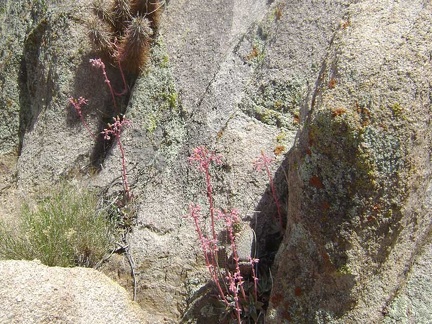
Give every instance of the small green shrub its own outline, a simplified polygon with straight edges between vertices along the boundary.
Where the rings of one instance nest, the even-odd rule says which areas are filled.
[[[20,224],[14,232],[10,227],[0,222],[0,258],[9,259],[25,259],[30,260],[37,259],[49,266],[82,266],[91,267],[100,261],[109,248],[114,227],[109,221],[106,213],[101,210],[97,211],[97,196],[94,192],[77,188],[71,185],[64,185],[54,188],[32,208],[27,204],[22,208]]]

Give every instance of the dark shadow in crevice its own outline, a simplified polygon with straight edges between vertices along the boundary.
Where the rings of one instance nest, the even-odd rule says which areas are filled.
[[[256,250],[256,257],[260,260],[259,264],[263,271],[267,268],[271,268],[276,254],[282,241],[287,221],[287,213],[288,187],[286,178],[288,166],[288,160],[286,157],[278,168],[274,175],[273,181],[279,205],[280,216],[270,186],[268,185],[259,202],[255,208],[257,212],[252,220],[250,224],[251,228],[255,231],[256,239],[251,252],[251,256]],[[281,216],[281,221],[278,220]]]
[[[44,107],[48,106],[52,99],[52,95],[54,87],[53,79],[50,71],[47,79],[42,85],[43,78],[38,71],[38,67],[40,66],[39,53],[43,37],[47,30],[48,22],[43,18],[27,36],[24,41],[23,51],[20,63],[20,69],[18,82],[20,107],[19,116],[19,143],[18,152],[21,154],[25,133],[33,129],[39,115]]]
[[[219,298],[216,286],[213,282],[208,282],[208,283],[195,292],[189,300],[190,304],[186,307],[187,311],[183,315],[179,323],[182,324],[190,323],[205,324],[228,324],[237,322],[235,312],[231,307],[227,307],[224,302]],[[260,309],[256,313],[257,321],[253,321],[251,317],[247,318],[242,318],[246,324],[247,322],[261,324],[265,323],[264,320],[264,316],[265,312]],[[241,316],[245,316],[244,312]]]
[[[293,311],[302,305],[309,305],[304,310],[304,315],[312,314],[319,309],[325,309],[339,317],[352,308],[355,302],[351,295],[354,284],[354,276],[350,274],[346,266],[348,259],[346,252],[349,247],[341,243],[334,252],[327,249],[326,243],[331,242],[329,235],[336,235],[340,229],[335,225],[329,230],[323,231],[320,220],[315,217],[320,211],[312,209],[316,206],[312,201],[311,206],[306,206],[299,225],[304,226],[307,237],[296,239],[300,244],[292,246],[288,244],[282,255],[278,256],[279,264],[275,264],[275,259],[285,235],[290,235],[290,231],[286,231],[289,189],[287,175],[292,167],[293,155],[297,153],[297,145],[287,153],[284,160],[275,173],[273,181],[278,191],[278,196],[283,212],[283,227],[281,231],[276,219],[277,211],[271,192],[268,188],[255,209],[260,212],[250,226],[256,230],[256,246],[260,277],[264,276],[270,272],[273,279],[280,280],[271,282],[272,288],[276,290],[275,299],[279,298],[290,305],[289,309],[282,305],[278,310]],[[309,240],[314,249],[310,250],[304,240]],[[304,197],[308,197],[308,193],[305,188],[297,188],[304,191]],[[282,276],[278,271],[281,264],[284,272]],[[292,224],[292,219],[288,223]]]
[[[189,300],[190,304],[186,307],[187,311],[183,314],[182,319],[178,322],[181,324],[191,323],[191,321],[201,324],[214,324],[225,323],[221,322],[221,318],[225,310],[225,305],[219,298],[217,294],[217,290],[213,282],[209,281],[206,285],[203,286],[195,292]]]
[[[279,212],[269,184],[266,189],[254,210],[257,211],[250,223],[250,227],[255,231],[256,239],[252,248],[251,255],[256,252],[256,257],[259,258],[259,267],[263,273],[268,273],[273,265],[276,254],[284,237],[288,220],[288,204],[289,192],[288,185],[289,161],[297,142],[304,136],[303,131],[298,130],[293,145],[285,155],[282,161],[275,172],[272,179],[279,205]],[[311,90],[301,103],[300,108],[300,121],[307,121],[311,98]]]
[[[91,117],[96,120],[97,127],[94,133],[95,139],[89,133],[89,140],[94,140],[94,144],[90,159],[90,167],[96,172],[101,171],[101,166],[114,143],[114,139],[105,140],[101,132],[108,127],[108,123],[112,124],[116,116],[123,116],[126,112],[130,97],[130,91],[137,79],[137,75],[125,73],[126,89],[119,68],[110,64],[108,58],[102,58],[112,88],[115,93],[114,97],[115,105],[109,88],[104,78],[102,69],[93,67],[89,60],[101,57],[101,53],[91,52],[83,57],[80,65],[79,65],[75,74],[75,81],[73,93],[74,98],[83,97],[87,99],[89,104],[82,106],[82,114],[84,121]],[[67,124],[71,127],[78,127],[82,122],[72,105],[69,106],[67,117]],[[81,131],[87,132],[83,126]]]

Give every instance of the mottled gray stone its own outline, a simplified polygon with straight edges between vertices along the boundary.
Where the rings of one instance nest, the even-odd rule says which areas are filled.
[[[397,291],[402,288],[412,263],[431,231],[430,210],[427,203],[430,199],[430,126],[430,80],[432,69],[428,47],[431,39],[430,24],[432,18],[430,3],[426,1],[399,2],[395,1],[363,1],[352,5],[334,37],[312,93],[312,100],[304,115],[305,122],[293,150],[289,153],[289,167],[288,176],[289,190],[287,230],[276,261],[276,285],[272,292],[268,320],[279,323],[283,321],[329,323],[365,322],[376,323],[381,321]]]

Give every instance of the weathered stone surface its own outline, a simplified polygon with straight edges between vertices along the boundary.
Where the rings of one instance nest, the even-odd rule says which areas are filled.
[[[211,9],[198,2],[174,2],[167,6],[157,39],[153,46],[151,62],[136,82],[126,102],[126,116],[132,120],[132,127],[124,132],[122,139],[126,149],[129,177],[135,199],[134,206],[138,213],[138,224],[130,237],[130,245],[136,262],[138,289],[137,297],[142,306],[175,317],[180,317],[194,291],[207,281],[202,260],[197,258],[198,248],[192,224],[183,219],[190,201],[205,202],[205,193],[201,178],[196,174],[189,173],[186,161],[191,148],[199,144],[206,144],[225,154],[225,170],[219,170],[216,194],[219,207],[238,207],[242,215],[251,214],[265,188],[267,180],[264,174],[252,174],[252,163],[260,154],[261,150],[271,152],[278,143],[286,150],[295,135],[295,122],[289,128],[261,122],[252,114],[244,114],[238,107],[259,64],[248,62],[246,57],[253,49],[251,41],[244,39],[244,33],[257,33],[257,24],[270,7],[263,1],[240,1],[233,3],[216,2]],[[99,54],[91,51],[85,23],[91,11],[84,1],[65,6],[58,1],[52,1],[42,8],[34,8],[32,27],[26,36],[23,48],[27,79],[23,89],[28,99],[28,106],[21,107],[29,120],[18,164],[18,188],[24,191],[33,191],[39,185],[84,172],[93,166],[101,169],[100,174],[88,180],[96,186],[111,188],[110,194],[115,195],[121,190],[119,152],[117,146],[108,151],[102,142],[94,143],[68,103],[68,98],[82,96],[89,99],[89,105],[85,107],[84,116],[92,131],[96,133],[105,122],[110,108],[110,95],[99,71],[93,69],[87,61]],[[121,87],[118,71],[111,67],[108,73],[116,90]],[[286,128],[286,132],[276,140],[277,135]],[[131,289],[130,280],[122,280]]]
[[[225,156],[223,166],[215,171],[215,199],[217,207],[238,208],[242,216],[252,216],[259,258],[271,260],[281,239],[278,230],[272,232],[275,210],[265,174],[253,172],[252,163],[262,152],[277,152],[275,182],[283,209],[289,211],[287,230],[280,252],[268,321],[279,323],[288,318],[298,322],[353,321],[373,322],[382,318],[382,312],[405,281],[405,276],[430,225],[426,216],[428,208],[422,203],[428,196],[430,134],[427,130],[430,112],[430,9],[427,1],[400,2],[387,0],[373,1],[346,0],[324,1],[307,0],[289,1],[246,0],[201,2],[197,0],[167,1],[148,65],[138,77],[128,76],[132,90],[124,98],[120,109],[133,123],[121,136],[126,152],[127,168],[134,199],[131,209],[137,211],[137,223],[129,237],[130,248],[136,264],[137,300],[144,309],[178,320],[194,302],[208,279],[192,224],[183,218],[190,201],[205,203],[206,197],[201,177],[188,169],[187,158],[194,146],[205,144]],[[13,103],[8,110],[0,111],[1,154],[20,149],[18,166],[6,166],[17,171],[17,178],[5,174],[4,181],[17,186],[21,195],[64,177],[80,176],[93,185],[107,190],[110,200],[122,194],[120,154],[118,147],[102,141],[93,141],[68,103],[69,96],[89,98],[89,105],[84,107],[84,116],[92,132],[99,132],[111,119],[113,111],[110,94],[99,71],[92,68],[88,61],[101,55],[92,50],[87,34],[86,22],[91,13],[88,1],[23,1],[6,1],[1,32],[18,36],[1,39],[7,46],[0,59],[8,66],[1,73],[0,103]],[[117,255],[102,270],[132,291],[129,263]],[[107,65],[115,90],[122,87],[118,71],[114,66]],[[296,146],[286,157],[281,154],[289,151],[297,134]],[[396,307],[412,297],[407,292]],[[2,201],[8,200],[8,190],[2,190]]]
[[[195,257],[200,253],[191,223],[183,218],[191,201],[204,203],[205,195],[201,177],[188,169],[187,158],[191,148],[201,144],[208,144],[224,156],[224,170],[217,170],[216,195],[218,207],[237,207],[243,216],[252,215],[265,187],[266,179],[264,174],[253,173],[253,162],[260,154],[261,149],[269,153],[278,144],[289,147],[293,139],[296,127],[294,123],[290,123],[290,128],[262,122],[252,114],[245,114],[238,106],[247,93],[248,84],[254,81],[257,70],[265,70],[256,62],[248,62],[246,57],[253,48],[251,41],[243,36],[255,37],[257,26],[269,7],[262,1],[239,1],[234,3],[215,2],[200,11],[190,9],[200,7],[200,2],[180,1],[170,3],[164,14],[157,43],[153,46],[152,61],[145,73],[138,78],[131,95],[127,115],[133,122],[133,126],[125,132],[123,139],[127,148],[130,171],[138,206],[138,224],[131,236],[130,241],[138,271],[138,301],[161,312],[168,310],[178,318],[187,308],[197,290],[207,281],[202,259]],[[119,154],[113,150],[113,156],[109,156],[97,181],[102,187],[107,180],[119,176],[111,170],[118,169]],[[239,21],[238,15],[249,16],[246,20]],[[285,129],[284,136],[280,136],[280,143],[275,138]],[[176,308],[168,307],[175,304]]]
[[[349,13],[333,40],[314,89],[310,107],[303,117],[305,122],[294,148],[289,155],[289,198],[288,226],[277,260],[278,267],[275,281],[280,283],[273,288],[268,318],[273,322],[380,322],[397,291],[402,287],[413,260],[431,230],[429,201],[430,197],[430,145],[431,141],[430,120],[430,82],[432,70],[429,47],[431,39],[431,7],[428,1],[394,2],[363,1],[350,7]]]
[[[31,8],[35,11],[31,28],[27,33],[23,46],[23,72],[25,76],[25,83],[21,94],[28,99],[20,108],[25,124],[25,133],[18,163],[18,184],[21,189],[33,190],[42,184],[57,180],[61,177],[67,177],[69,173],[76,173],[87,169],[92,165],[97,164],[98,145],[93,142],[90,134],[83,125],[69,102],[70,97],[83,97],[89,99],[88,105],[82,106],[82,113],[91,132],[98,133],[105,111],[112,108],[103,104],[109,102],[110,94],[104,83],[101,71],[91,66],[88,59],[95,58],[96,54],[92,52],[86,26],[91,10],[87,1],[76,1],[66,6],[58,1]],[[107,74],[113,71],[107,63]],[[117,82],[113,79],[113,87],[117,87]]]
[[[432,300],[432,282],[431,275],[432,245],[430,241],[422,250],[412,266],[407,276],[407,280],[405,284],[397,293],[396,297],[388,307],[386,316],[383,322],[386,323],[428,323],[432,321],[432,311],[430,307]]]
[[[2,1],[0,4],[0,33],[2,36],[0,40],[0,108],[0,154],[17,153],[21,139],[20,127],[22,126],[20,121],[22,105],[26,103],[27,98],[22,93],[22,88],[24,85],[24,79],[22,61],[22,50],[26,31],[30,24],[30,16],[31,12],[26,1]]]
[[[116,283],[96,270],[84,268],[70,268],[48,267],[34,261],[0,261],[0,322],[5,323],[136,323],[164,323],[163,318],[145,313],[137,303],[131,301],[128,293]]]

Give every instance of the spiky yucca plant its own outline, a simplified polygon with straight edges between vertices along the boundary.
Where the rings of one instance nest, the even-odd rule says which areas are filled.
[[[148,18],[151,23],[151,28],[156,29],[159,25],[162,3],[158,0],[131,0],[131,13],[136,16],[142,16]]]
[[[114,52],[114,45],[113,41],[114,37],[113,33],[110,30],[110,26],[106,22],[99,19],[93,16],[88,22],[88,33],[89,37],[93,44],[96,50],[104,52],[111,56]]]
[[[94,13],[94,18],[88,22],[90,40],[94,43],[95,48],[114,60],[110,63],[118,64],[127,72],[138,73],[148,60],[152,38],[158,26],[161,12],[164,2],[159,0],[93,0],[92,8]]]
[[[92,4],[92,8],[94,13],[98,18],[104,22],[108,23],[112,26],[113,25],[113,21],[110,9],[108,6],[106,1],[102,0],[94,0]]]
[[[117,36],[121,36],[123,33],[130,20],[132,19],[130,3],[129,0],[114,0],[114,4],[113,4],[111,16],[112,16],[113,22],[114,32],[115,32]]]
[[[118,58],[124,69],[133,73],[138,73],[141,67],[145,64],[149,54],[148,54],[150,45],[151,37],[153,34],[150,21],[148,19],[141,16],[133,17],[126,30],[125,34],[120,43],[118,51]]]

